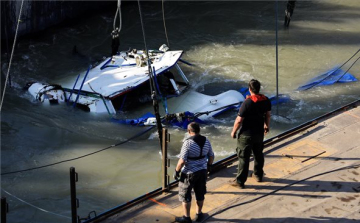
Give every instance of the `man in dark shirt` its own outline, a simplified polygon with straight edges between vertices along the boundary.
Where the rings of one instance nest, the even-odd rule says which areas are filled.
[[[288,1],[287,5],[287,9],[285,10],[285,14],[284,25],[286,28],[289,27],[290,21],[293,14],[293,13],[295,6],[296,1]]]
[[[237,118],[235,119],[233,129],[231,133],[231,138],[236,138],[236,132],[240,129],[237,139],[237,147],[236,149],[239,162],[238,163],[238,171],[235,184],[242,188],[245,188],[245,183],[248,176],[250,156],[252,151],[254,158],[254,175],[258,182],[261,182],[264,174],[263,169],[264,164],[263,145],[264,134],[269,133],[269,129],[271,110],[271,102],[267,97],[259,93],[261,85],[259,81],[252,79],[249,83],[249,88],[250,96],[247,97],[240,107]]]

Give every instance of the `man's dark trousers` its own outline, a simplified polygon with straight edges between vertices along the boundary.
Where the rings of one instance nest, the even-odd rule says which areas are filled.
[[[236,177],[238,183],[244,184],[246,182],[248,175],[251,150],[254,156],[254,174],[260,178],[262,178],[264,173],[263,170],[264,163],[263,146],[263,140],[264,136],[260,135],[248,136],[241,135],[237,140],[237,148],[236,148],[238,159],[238,173]]]

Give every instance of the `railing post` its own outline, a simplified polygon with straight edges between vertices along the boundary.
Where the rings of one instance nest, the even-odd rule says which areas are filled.
[[[162,131],[162,170],[163,174],[162,187],[163,191],[169,191],[169,176],[167,173],[167,169],[169,166],[169,161],[167,157],[167,145],[170,140],[169,140],[170,138],[168,132],[166,128],[163,128]]]
[[[6,201],[6,197],[1,197],[1,223],[6,223],[6,215],[7,215],[9,208],[8,210],[8,205]]]
[[[75,171],[75,169],[76,168],[72,167],[70,169],[70,184],[71,202],[71,211],[72,223],[78,223],[78,220],[77,209],[79,206],[78,199],[77,201],[76,194],[76,183],[78,180],[78,175]]]

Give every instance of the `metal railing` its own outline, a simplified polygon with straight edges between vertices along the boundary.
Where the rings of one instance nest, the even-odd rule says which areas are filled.
[[[104,218],[111,215],[125,210],[160,194],[169,191],[169,189],[177,185],[178,181],[169,182],[169,177],[165,171],[169,167],[168,160],[165,156],[167,153],[167,143],[171,140],[168,140],[163,137],[162,145],[163,159],[162,157],[163,177],[163,183],[162,188],[158,188],[132,200],[111,209],[100,214],[94,218],[88,220],[83,223],[100,222]],[[272,145],[288,138],[318,124],[321,119],[327,118],[335,113],[350,109],[356,107],[360,100],[357,100],[353,102],[332,111],[309,121],[273,137],[264,141],[264,148],[268,147]],[[218,171],[228,166],[237,161],[237,155],[235,154],[224,159],[218,161],[213,164],[211,170],[210,174]],[[167,130],[163,128],[163,136],[167,136]]]

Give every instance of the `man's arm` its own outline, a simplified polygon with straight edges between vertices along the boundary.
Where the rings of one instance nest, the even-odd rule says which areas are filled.
[[[265,116],[264,129],[265,134],[269,132],[270,130],[270,123],[271,111],[267,111]]]
[[[185,161],[181,158],[180,158],[175,169],[176,172],[180,172],[185,163]]]
[[[237,116],[237,117],[234,122],[233,131],[232,129],[231,136],[232,138],[236,138],[236,133],[240,128],[243,121],[243,117]]]
[[[214,156],[209,156],[208,159],[207,165],[209,166],[210,164],[211,166],[214,160]]]

